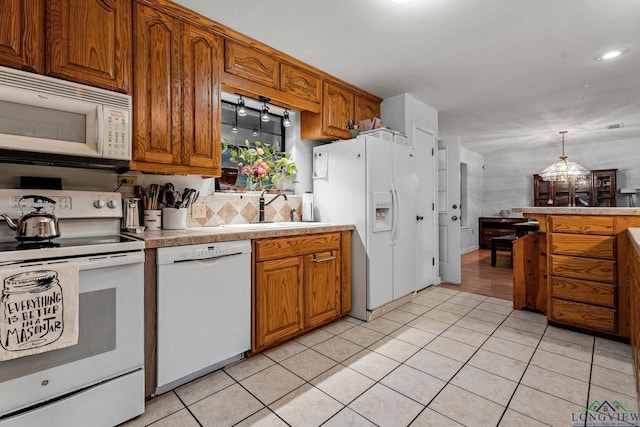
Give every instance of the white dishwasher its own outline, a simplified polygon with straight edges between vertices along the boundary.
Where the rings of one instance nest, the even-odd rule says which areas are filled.
[[[245,352],[250,349],[251,335],[251,240],[234,241],[161,248],[157,249],[157,394],[163,393],[243,357]]]

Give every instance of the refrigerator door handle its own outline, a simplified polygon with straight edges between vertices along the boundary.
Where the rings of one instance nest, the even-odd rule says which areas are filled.
[[[394,181],[392,184],[392,224],[391,235],[392,245],[396,245],[397,235],[397,231],[398,225],[399,203],[398,192]]]

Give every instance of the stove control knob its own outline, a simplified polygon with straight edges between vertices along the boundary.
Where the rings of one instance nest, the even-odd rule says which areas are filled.
[[[111,209],[115,209],[118,205],[116,200],[112,199],[107,202],[107,206]]]
[[[99,200],[94,201],[93,205],[95,206],[93,207],[100,209],[105,207],[105,201],[101,199],[97,199]]]

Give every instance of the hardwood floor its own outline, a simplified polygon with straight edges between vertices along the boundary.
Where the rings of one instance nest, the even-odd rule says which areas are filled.
[[[462,265],[462,283],[459,285],[454,285],[443,283],[441,287],[509,300],[513,299],[513,286],[512,271],[509,252],[497,251],[496,266],[492,267],[490,261],[490,250],[486,249],[481,249],[476,251],[463,254],[461,263]]]

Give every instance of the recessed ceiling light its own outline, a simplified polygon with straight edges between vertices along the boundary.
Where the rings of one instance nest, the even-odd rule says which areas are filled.
[[[612,49],[596,56],[596,60],[600,61],[613,59],[627,53],[628,49]]]

